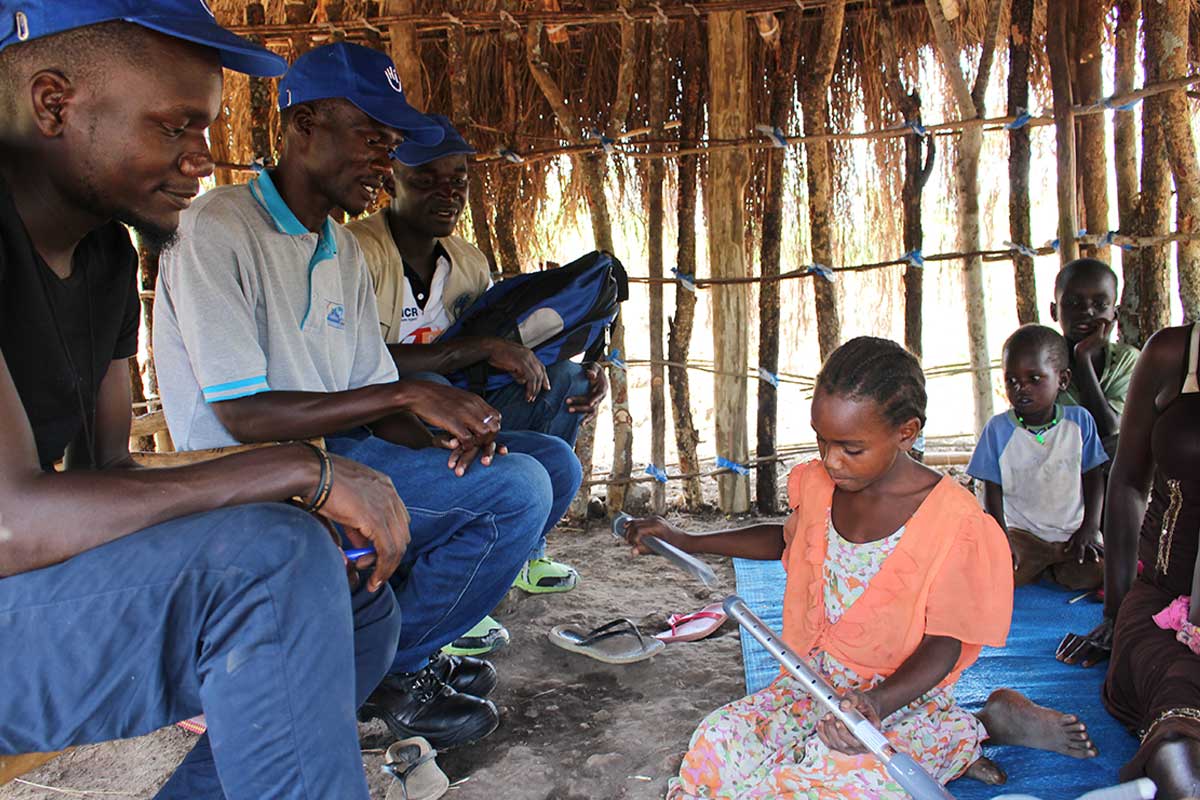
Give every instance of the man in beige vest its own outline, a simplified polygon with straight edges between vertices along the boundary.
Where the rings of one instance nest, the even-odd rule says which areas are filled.
[[[528,347],[497,337],[462,337],[440,342],[441,335],[492,283],[488,260],[477,248],[453,233],[468,196],[467,156],[475,151],[445,117],[434,116],[446,133],[440,146],[424,146],[406,140],[393,151],[393,199],[387,208],[347,226],[361,246],[375,285],[382,334],[401,376],[445,382],[445,375],[485,360],[492,368],[511,374],[513,382],[485,397],[503,416],[503,442],[509,450],[534,456],[550,474],[554,492],[550,526],[562,516],[578,488],[580,469],[572,449],[580,423],[596,410],[608,387],[601,367],[566,361],[545,367]],[[513,585],[533,594],[569,591],[579,580],[575,569],[545,557],[544,536]],[[503,627],[488,616],[447,650],[469,656],[488,652],[508,639]]]

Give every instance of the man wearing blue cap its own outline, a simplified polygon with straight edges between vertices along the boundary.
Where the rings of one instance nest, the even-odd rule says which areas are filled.
[[[408,541],[406,511],[385,475],[303,444],[274,446],[177,469],[136,470],[127,449],[131,422],[128,357],[136,352],[139,315],[136,254],[120,219],[151,241],[169,238],[213,164],[204,133],[221,108],[222,66],[260,76],[278,75],[287,65],[277,56],[220,28],[201,0],[0,0],[0,431],[0,754],[58,750],[72,745],[136,736],[204,712],[209,729],[159,794],[159,798],[368,798],[354,716],[356,706],[384,675],[399,635],[399,617],[388,581]],[[292,498],[345,529],[356,546],[374,545],[376,568],[350,593],[344,557],[316,517],[279,502]]]
[[[552,475],[567,474],[579,464],[572,450],[581,421],[593,412],[608,388],[601,368],[565,360],[546,368],[531,349],[499,337],[476,337],[441,340],[441,335],[491,284],[489,264],[480,250],[453,233],[468,197],[467,156],[475,152],[445,116],[431,115],[444,134],[440,143],[431,145],[407,139],[394,149],[390,205],[376,213],[348,224],[362,248],[373,279],[384,338],[400,373],[408,378],[450,384],[445,375],[481,361],[512,376],[513,382],[485,397],[503,416],[508,450],[534,456]],[[513,585],[531,594],[570,591],[579,580],[575,569],[545,557],[545,536],[564,514],[574,495],[573,485],[556,486],[554,507],[548,523]],[[489,615],[450,648],[451,652],[468,653],[482,651],[504,629]]]
[[[529,456],[497,452],[500,413],[477,396],[447,386],[400,380],[382,339],[369,274],[355,239],[328,216],[336,208],[358,215],[372,203],[390,170],[389,154],[404,135],[433,145],[442,140],[441,128],[407,105],[393,63],[383,52],[341,42],[314,49],[297,60],[279,84],[283,148],[277,166],[245,185],[215,188],[182,215],[178,242],[162,253],[155,309],[155,356],[168,424],[177,447],[196,450],[238,443],[324,436],[330,451],[378,469],[391,477],[411,516],[411,541],[392,585],[404,620],[390,675],[362,707],[364,716],[381,716],[397,736],[421,735],[439,749],[480,739],[498,726],[498,711],[486,698],[497,680],[488,662],[434,654],[486,614],[506,592],[551,512],[551,476]],[[419,421],[446,432],[436,440]]]

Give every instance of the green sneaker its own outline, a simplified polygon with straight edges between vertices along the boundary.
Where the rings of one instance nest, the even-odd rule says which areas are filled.
[[[449,655],[462,656],[481,656],[499,649],[508,643],[510,639],[510,635],[503,625],[489,615],[484,618],[464,634],[453,642],[443,647],[441,651]]]
[[[577,585],[578,575],[575,569],[544,557],[528,561],[512,584],[527,593],[553,593],[570,591]]]

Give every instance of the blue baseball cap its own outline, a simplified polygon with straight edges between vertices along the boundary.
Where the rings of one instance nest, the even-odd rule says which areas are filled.
[[[445,115],[428,115],[429,119],[437,124],[443,132],[442,142],[432,146],[426,146],[414,141],[406,140],[392,150],[392,157],[405,165],[414,167],[422,165],[447,156],[475,154],[476,151],[461,135]]]
[[[425,145],[437,145],[444,137],[442,127],[407,103],[398,73],[391,58],[375,49],[340,41],[313,49],[296,59],[281,81],[279,87],[279,106],[281,110],[300,103],[323,99],[340,98],[348,101],[379,123],[401,131],[405,137]]]
[[[129,22],[169,36],[209,47],[218,51],[222,66],[234,71],[260,77],[273,77],[283,74],[287,68],[286,60],[263,47],[236,35],[219,25],[205,0],[0,0],[0,50],[12,45],[95,24],[117,21]]]

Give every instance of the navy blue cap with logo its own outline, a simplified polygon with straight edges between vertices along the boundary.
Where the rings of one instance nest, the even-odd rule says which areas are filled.
[[[429,115],[429,119],[437,124],[443,130],[443,138],[441,142],[430,147],[415,141],[407,140],[396,146],[392,152],[392,157],[401,163],[411,167],[420,166],[448,156],[473,154],[477,151],[465,140],[449,119],[443,115]]]
[[[406,138],[425,145],[436,145],[443,140],[444,134],[440,125],[407,103],[398,73],[390,57],[377,50],[355,44],[340,42],[316,48],[299,57],[292,65],[279,84],[279,106],[282,110],[300,103],[324,99],[340,98],[348,101],[377,122],[402,132]]]
[[[212,48],[218,52],[222,66],[231,70],[261,77],[273,77],[283,74],[287,67],[286,60],[263,47],[236,35],[219,25],[205,0],[0,0],[0,50],[12,45],[100,23],[122,21],[133,23],[162,34]]]

